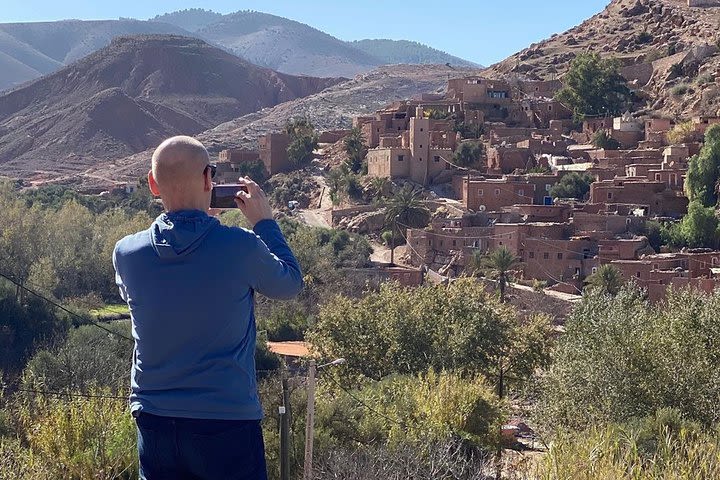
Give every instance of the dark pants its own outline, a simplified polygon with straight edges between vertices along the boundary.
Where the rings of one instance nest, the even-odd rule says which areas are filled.
[[[266,480],[267,476],[263,441],[260,421],[212,420],[192,419],[156,416],[140,412],[136,419],[138,431],[138,448],[141,480]]]

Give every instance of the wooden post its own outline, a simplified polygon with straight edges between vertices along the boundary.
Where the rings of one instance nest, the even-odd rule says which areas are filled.
[[[304,480],[312,480],[312,462],[313,452],[314,430],[315,389],[315,385],[316,365],[315,360],[310,360],[308,372],[307,397],[306,429],[305,434],[305,443]]]
[[[280,474],[281,480],[289,480],[290,476],[290,403],[288,385],[288,380],[284,376],[282,379],[282,387],[283,405],[280,410],[280,417],[281,421],[280,430]]]

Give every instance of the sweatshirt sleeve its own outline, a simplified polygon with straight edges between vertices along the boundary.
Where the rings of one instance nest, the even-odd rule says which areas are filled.
[[[125,286],[122,280],[118,266],[118,261],[117,257],[118,247],[119,242],[117,243],[113,251],[112,258],[113,265],[115,270],[115,282],[119,289],[120,295],[123,301],[127,301],[127,294]]]
[[[277,223],[273,220],[267,219],[257,223],[253,229],[256,235],[256,250],[249,260],[252,273],[250,282],[250,286],[258,292],[270,298],[279,299],[290,299],[299,294],[303,286],[302,273],[299,265],[288,245]]]

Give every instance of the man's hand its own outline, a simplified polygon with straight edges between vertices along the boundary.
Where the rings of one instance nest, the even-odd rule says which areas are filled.
[[[263,220],[273,218],[273,213],[266,196],[262,189],[252,180],[248,177],[239,179],[239,184],[243,185],[247,188],[247,192],[241,190],[237,192],[235,200],[239,208],[252,226]]]

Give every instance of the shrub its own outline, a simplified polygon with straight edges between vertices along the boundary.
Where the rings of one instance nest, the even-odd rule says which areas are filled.
[[[715,435],[701,433],[696,425],[683,420],[676,410],[660,410],[653,416],[628,425],[597,426],[580,433],[563,433],[553,442],[547,454],[541,460],[534,478],[586,480],[604,479],[623,480],[646,479],[652,480],[673,479],[699,479],[720,478],[720,443]]]
[[[127,402],[119,399],[33,396],[20,399],[13,406],[13,413],[18,419],[18,434],[20,442],[0,438],[0,452],[10,452],[10,465],[0,463],[0,479],[6,473],[12,472],[14,479],[18,473],[25,471],[29,478],[40,480],[52,480],[60,478],[127,479],[137,478],[136,431],[132,417],[127,408]],[[107,390],[94,390],[94,394],[100,395],[112,393]],[[0,462],[8,462],[4,455],[0,455]]]
[[[686,122],[678,123],[667,134],[668,140],[671,144],[679,144],[686,143],[692,140],[695,132],[694,126],[691,120]]]
[[[610,136],[606,130],[598,130],[594,135],[592,139],[592,143],[596,148],[600,148],[610,150],[615,150],[619,149],[621,145],[619,141],[614,138]]]
[[[672,95],[677,96],[683,96],[688,93],[692,93],[693,91],[689,85],[683,83],[673,87],[671,91]]]
[[[638,34],[635,38],[636,43],[639,44],[645,44],[650,43],[652,42],[654,38],[652,34],[651,34],[646,30],[644,30]]]
[[[331,429],[329,438],[324,442],[327,450],[355,443],[396,446],[407,444],[419,446],[456,437],[489,451],[498,446],[500,427],[507,413],[506,405],[495,396],[493,389],[482,377],[464,377],[447,372],[438,373],[431,370],[416,376],[391,376],[379,382],[371,382],[349,392],[338,389],[319,390],[317,420],[319,429]],[[334,426],[342,418],[343,428],[348,431],[341,436]],[[358,408],[358,400],[370,406],[372,411],[366,408]]]
[[[561,337],[549,372],[543,379],[543,394],[539,409],[544,422],[555,427],[568,426],[573,428],[610,423],[621,423],[637,417],[652,415],[659,409],[670,407],[677,409],[687,419],[711,426],[720,420],[720,407],[717,401],[717,386],[720,382],[720,374],[714,366],[720,358],[720,344],[713,339],[720,338],[720,326],[716,320],[717,311],[720,306],[720,292],[708,295],[686,290],[669,292],[667,299],[654,305],[644,300],[640,289],[627,285],[613,298],[600,291],[589,291],[573,311],[566,324],[566,333]]]

